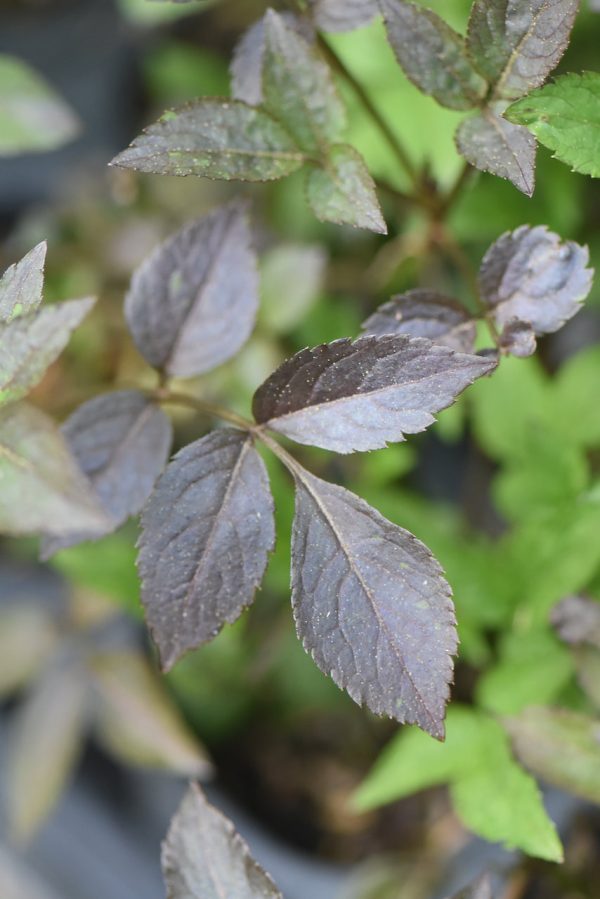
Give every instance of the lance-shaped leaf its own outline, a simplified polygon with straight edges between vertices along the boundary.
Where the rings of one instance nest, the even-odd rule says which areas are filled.
[[[138,564],[142,582],[142,598],[149,626],[159,649],[163,669],[168,669],[186,652],[214,638],[226,623],[232,623],[251,602],[264,574],[268,555],[274,544],[273,503],[264,464],[246,433],[229,429],[216,431],[184,448],[168,466],[143,512]]]
[[[464,39],[433,11],[403,0],[381,0],[380,4],[384,17],[388,38],[399,63],[407,76],[422,92],[435,98],[441,105],[454,109],[464,110],[477,106],[486,93],[487,85],[467,56]]]
[[[184,176],[195,175],[221,180],[264,181],[274,180],[290,174],[300,168],[305,158],[290,134],[267,111],[249,106],[239,101],[203,98],[177,109],[166,112],[157,122],[150,126],[125,150],[114,159],[110,164],[147,173]]]
[[[505,115],[510,121],[527,127],[543,145],[554,151],[554,157],[571,166],[574,171],[600,178],[600,156],[598,149],[600,138],[600,73],[586,72],[581,74],[570,73],[541,88],[509,107]]]
[[[159,680],[143,657],[132,650],[120,650],[96,655],[89,660],[95,690],[94,725],[98,738],[112,754],[130,764],[169,770],[186,776],[205,777],[211,772],[211,767],[202,748],[186,726]]]
[[[87,481],[80,471],[63,437],[50,418],[37,409],[24,404],[14,404],[0,410],[0,532],[17,536],[40,533],[62,536],[76,530],[94,530],[106,527],[107,521]]]
[[[350,145],[338,144],[330,148],[322,167],[311,167],[307,174],[307,199],[313,211],[319,220],[349,225],[373,231],[380,234],[387,234],[387,229],[375,191],[375,185],[361,155]]]
[[[379,13],[377,0],[311,0],[311,13],[316,26],[320,30],[327,32],[344,32],[352,30],[368,23]]]
[[[7,767],[9,824],[14,837],[21,842],[27,841],[44,820],[58,799],[72,770],[81,747],[86,719],[87,682],[81,671],[74,668],[56,667],[45,672],[25,700],[12,723]]]
[[[486,872],[473,883],[455,895],[452,899],[493,899],[491,879]]]
[[[252,106],[258,105],[263,101],[262,80],[262,73],[265,51],[265,17],[263,16],[250,27],[242,37],[235,48],[230,68],[232,96],[236,99],[241,100]],[[314,38],[314,32],[310,23],[304,18],[300,18],[291,13],[282,12],[280,17],[288,28],[296,31],[309,42]]]
[[[524,358],[534,354],[537,346],[534,330],[529,323],[514,318],[508,320],[501,333],[499,339],[499,347],[506,352],[517,357]]]
[[[4,324],[0,324],[0,403],[12,402],[23,397],[40,381],[49,366],[60,354],[68,342],[72,332],[78,326],[94,304],[94,299],[88,298],[48,306],[26,315],[21,315]]]
[[[453,668],[452,655],[456,652],[457,640],[451,592],[440,567],[426,546],[407,531],[393,524],[353,493],[314,477],[299,466],[293,468],[296,484],[296,508],[292,539],[292,600],[298,635],[318,666],[355,700],[377,714],[387,715],[403,723],[415,723],[438,739],[444,738],[444,718]]]
[[[244,204],[234,203],[221,208],[190,224],[159,246],[135,273],[125,303],[126,318],[138,349],[151,365],[174,376],[185,377],[200,374],[215,367],[235,355],[252,331],[258,306],[258,274],[256,257],[251,247],[251,237]]]
[[[117,392],[97,397],[79,407],[62,426],[61,430],[74,457],[91,484],[100,505],[106,514],[108,524],[102,531],[73,533],[62,539],[48,539],[43,543],[42,557],[47,558],[58,550],[107,533],[120,527],[128,517],[138,514],[149,496],[157,479],[166,465],[172,441],[172,428],[168,416],[142,393],[134,390]]]
[[[474,166],[481,171],[488,172],[511,181],[518,189],[529,197],[533,195],[535,184],[536,141],[525,128],[512,124],[501,117],[492,109],[487,107],[481,113],[462,122],[456,133],[456,142],[459,152]]]
[[[252,857],[246,843],[236,831],[231,821],[207,801],[197,784],[191,784],[172,822],[165,842],[162,847],[162,868],[167,891],[167,899],[247,899],[282,899],[281,894],[269,876]]]
[[[265,106],[286,128],[300,148],[310,154],[319,154],[332,142],[338,139],[346,123],[345,111],[337,92],[329,67],[309,44],[274,11],[269,10],[265,17],[265,43],[262,86]]]
[[[556,66],[566,49],[579,5],[579,0],[476,0],[472,9],[468,28],[467,47],[470,56],[477,68],[493,88],[493,96],[497,99],[516,99],[541,84]]]
[[[18,262],[8,268],[0,280],[0,322],[9,322],[13,317],[35,311],[42,301],[42,294],[44,278],[44,266],[47,248],[46,242],[42,242],[35,247]]]
[[[476,331],[475,322],[466,309],[454,300],[438,292],[426,289],[414,289],[392,298],[389,302],[382,305],[363,323],[362,328],[366,335],[381,336],[388,334],[404,334],[410,337],[422,337],[460,352],[467,353],[474,351]]]
[[[434,422],[433,414],[450,405],[459,393],[477,378],[492,371],[497,365],[495,360],[459,353],[421,338],[410,338],[404,335],[387,335],[380,337],[365,336],[354,341],[343,339],[300,352],[280,366],[258,390],[254,397],[253,408],[256,421],[299,442],[345,453],[378,449],[390,442],[403,440],[405,434],[420,432]]]
[[[505,719],[504,723],[512,739],[514,750],[524,765],[548,783],[589,800],[600,803],[600,721],[570,710],[540,707],[528,709],[519,716]]]
[[[554,607],[551,614],[551,621],[558,635],[564,642],[575,645],[583,643],[587,643],[600,649],[600,602],[581,596],[570,596],[563,600]]]

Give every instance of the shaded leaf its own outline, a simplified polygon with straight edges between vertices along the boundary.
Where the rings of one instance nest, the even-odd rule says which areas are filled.
[[[33,677],[46,662],[49,656],[56,646],[58,635],[50,614],[43,607],[27,602],[20,601],[0,608],[0,696],[5,697],[22,687]]]
[[[44,267],[47,249],[46,241],[40,243],[30,251],[18,262],[8,268],[0,280],[0,322],[7,322],[17,316],[35,311],[42,301],[42,294],[44,279]]]
[[[86,298],[51,305],[25,315],[20,315],[5,324],[0,324],[0,403],[12,402],[23,397],[40,381],[50,364],[56,360],[68,342],[72,332],[89,312],[94,303],[94,299]]]
[[[149,626],[159,649],[163,669],[168,669],[186,652],[214,638],[226,623],[232,623],[251,602],[264,574],[268,554],[274,546],[273,504],[264,465],[247,434],[229,429],[216,431],[184,448],[172,461],[161,478],[142,515],[142,533],[139,543],[138,567],[142,580],[142,598]]]
[[[263,255],[261,262],[261,300],[260,317],[270,329],[278,333],[287,333],[300,323],[316,301],[323,286],[326,272],[327,254],[323,246],[318,244],[281,243]]]
[[[330,148],[322,167],[311,167],[307,174],[306,189],[308,203],[319,220],[339,224],[344,224],[373,231],[379,234],[387,234],[387,229],[376,194],[375,185],[361,155],[350,145],[338,144]]]
[[[570,596],[563,600],[554,607],[551,614],[551,622],[558,635],[564,642],[576,645],[586,643],[600,648],[600,602],[581,596]]]
[[[263,101],[262,74],[265,51],[265,17],[263,16],[248,29],[235,47],[230,68],[232,95],[235,99],[241,100],[252,106],[258,105]],[[308,41],[315,36],[309,22],[290,13],[283,12],[278,14],[287,27],[294,30]]]
[[[81,473],[57,427],[43,412],[24,404],[14,404],[0,410],[0,532],[17,536],[42,532],[56,536],[63,536],[75,530],[95,530],[107,526],[107,521],[86,480]]]
[[[342,339],[311,349],[303,350],[282,364],[256,392],[253,403],[254,416],[258,422],[301,443],[313,445],[343,453],[381,448],[389,441],[402,441],[405,434],[420,432],[434,422],[433,414],[451,404],[457,395],[477,378],[493,370],[497,364],[494,360],[458,353],[420,338],[409,338],[404,335],[388,335],[380,337],[362,337],[353,342],[349,339]]]
[[[377,0],[311,0],[310,10],[316,26],[320,30],[327,32],[344,32],[352,30],[366,24],[374,18],[379,12]]]
[[[543,145],[554,151],[554,156],[571,167],[574,171],[600,178],[600,160],[598,152],[598,144],[600,140],[600,74],[595,72],[585,72],[581,74],[570,73],[558,78],[509,107],[505,115],[510,121],[528,128]]]
[[[500,335],[499,342],[500,348],[514,356],[521,358],[525,358],[534,354],[536,350],[537,344],[535,333],[531,325],[527,322],[522,321],[517,318],[512,318],[507,321]]]
[[[264,181],[277,179],[290,174],[302,166],[305,158],[288,132],[263,109],[257,109],[235,100],[227,101],[205,98],[167,112],[155,123],[151,125],[125,150],[112,160],[113,165],[148,173],[184,176],[194,175],[223,180]]]
[[[12,720],[6,774],[7,778],[9,826],[14,836],[19,842],[25,842],[31,837],[49,813],[59,797],[77,758],[81,745],[86,718],[87,683],[81,672],[73,668],[55,667],[45,672]]]
[[[491,878],[486,872],[473,883],[454,896],[453,899],[493,899]]]
[[[187,377],[200,374],[215,367],[235,355],[252,331],[258,306],[258,275],[256,258],[251,246],[251,238],[245,205],[234,203],[215,210],[208,215],[188,225],[157,248],[135,273],[125,303],[126,318],[138,349],[151,365],[174,376]]]
[[[468,28],[467,43],[468,52],[480,72],[494,88],[494,98],[515,99],[541,84],[556,66],[566,49],[579,5],[579,0],[476,0],[472,9]]]
[[[329,67],[310,45],[296,31],[289,27],[284,19],[272,10],[268,10],[265,16],[265,43],[262,86],[265,106],[286,128],[300,148],[310,154],[323,152],[330,143],[338,139],[346,123],[345,110],[338,95]]]
[[[283,899],[269,876],[253,859],[246,843],[237,832],[229,819],[207,802],[200,788],[195,784],[191,784],[172,822],[165,842],[162,847],[162,865],[168,899],[267,899]]]
[[[530,324],[536,335],[556,331],[577,312],[591,289],[593,270],[587,268],[589,253],[587,248],[572,241],[561,242],[560,237],[543,226],[522,226],[511,232],[506,232],[488,250],[482,262],[479,277],[482,299],[490,307],[497,326],[501,329],[515,318]]]
[[[600,721],[570,710],[540,707],[528,710],[520,716],[506,719],[504,723],[511,737],[516,754],[527,767],[546,782],[586,799],[600,803]]]
[[[133,651],[123,651],[96,655],[90,659],[90,667],[96,692],[96,702],[94,706],[95,728],[100,739],[111,753],[130,764],[165,769],[187,776],[205,777],[212,769],[203,750],[186,726],[161,684],[144,658]]]
[[[474,352],[476,325],[467,310],[456,301],[438,292],[426,289],[414,289],[392,298],[389,302],[382,305],[363,323],[362,328],[365,334],[377,336],[388,334],[404,334],[410,337],[422,337],[462,353]]]
[[[292,540],[292,601],[298,635],[318,666],[361,705],[402,722],[415,723],[438,739],[444,738],[444,718],[457,642],[452,594],[439,565],[426,546],[409,533],[384,518],[360,498],[341,487],[324,482],[295,465],[293,472],[296,482],[296,509]]]
[[[384,17],[388,38],[400,65],[409,79],[425,94],[433,96],[442,106],[462,110],[476,107],[485,95],[487,88],[485,81],[475,70],[466,53],[464,39],[433,11],[403,0],[381,0],[380,4]]]
[[[11,55],[0,54],[0,158],[25,153],[50,151],[62,146],[75,138],[80,130],[80,123],[71,109],[44,79],[25,62]]]
[[[479,114],[462,122],[456,133],[456,141],[459,152],[474,166],[481,171],[488,172],[511,181],[518,189],[529,197],[533,195],[535,184],[536,141],[526,129],[508,122],[488,107]]]
[[[42,543],[42,557],[47,558],[58,550],[102,535],[121,526],[130,516],[138,514],[151,492],[157,479],[166,465],[172,441],[172,428],[169,418],[149,398],[139,391],[131,390],[102,395],[83,404],[64,423],[61,430],[74,457],[89,480],[100,505],[105,512],[109,523],[102,531],[73,533],[62,539],[48,539]]]

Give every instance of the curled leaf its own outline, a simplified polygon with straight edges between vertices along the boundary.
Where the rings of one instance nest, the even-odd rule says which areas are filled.
[[[531,325],[527,322],[522,321],[517,318],[509,319],[503,329],[499,339],[499,346],[506,352],[517,357],[525,358],[534,354],[536,349],[537,343],[534,330]]]
[[[410,337],[421,337],[426,338],[434,343],[444,345],[458,352],[469,353],[474,351],[476,331],[475,322],[464,307],[454,300],[438,292],[426,289],[414,289],[394,297],[387,303],[380,306],[362,325],[363,332],[368,335],[381,336],[388,334],[404,334]]]
[[[343,339],[311,349],[303,350],[281,365],[257,391],[252,405],[256,421],[298,442],[344,453],[382,448],[389,441],[402,441],[405,434],[420,432],[434,422],[433,414],[450,405],[459,393],[477,378],[492,371],[497,366],[497,360],[457,353],[422,338],[412,339],[403,335],[388,335],[380,337],[365,336],[354,341]]]
[[[373,180],[361,155],[351,145],[337,144],[329,149],[321,167],[311,167],[307,174],[306,191],[309,204],[319,220],[348,225],[369,230],[379,234],[387,234],[387,227],[382,215]]]
[[[474,166],[481,171],[488,172],[511,181],[521,192],[530,197],[533,195],[535,184],[536,141],[526,129],[506,121],[488,106],[481,113],[462,122],[456,133],[456,142],[459,152]]]

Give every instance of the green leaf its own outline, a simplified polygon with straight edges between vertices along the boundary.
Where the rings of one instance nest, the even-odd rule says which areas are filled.
[[[58,636],[52,619],[46,608],[31,602],[8,603],[0,609],[0,696],[5,697],[24,686],[39,670],[46,662],[49,656],[56,646]]]
[[[542,87],[510,106],[505,115],[510,122],[527,127],[543,145],[554,151],[554,156],[571,167],[574,171],[600,178],[600,156],[598,149],[600,138],[600,73],[585,72],[580,74],[570,73],[559,77],[553,82]]]
[[[17,316],[35,311],[42,301],[42,294],[44,279],[44,268],[47,246],[45,241],[36,246],[18,262],[8,268],[0,280],[0,322],[8,322]]]
[[[23,61],[10,55],[0,54],[0,157],[14,156],[22,153],[47,151],[55,149],[71,141],[79,132],[80,124],[72,110],[38,74]]]
[[[22,398],[39,382],[52,362],[58,357],[68,342],[73,331],[77,328],[94,304],[94,299],[88,298],[50,305],[28,314],[19,316],[4,324],[0,324],[0,404],[14,401]]]
[[[0,533],[20,536],[39,532],[61,536],[80,529],[94,529],[106,527],[108,523],[88,484],[79,470],[61,434],[50,418],[40,411],[25,404],[14,404],[0,410]]]
[[[516,754],[529,769],[549,783],[588,800],[600,803],[600,721],[569,710],[542,707],[530,710],[519,716],[506,719],[504,723],[511,736]]]
[[[344,224],[373,231],[380,234],[387,234],[387,227],[383,218],[375,190],[375,185],[360,154],[350,145],[339,144],[330,148],[327,160],[322,168],[311,168],[307,175],[307,196],[309,204],[319,220]]]
[[[269,10],[265,16],[264,37],[265,44],[263,65],[262,86],[265,107],[277,120],[283,124],[299,148],[309,154],[322,154],[329,144],[339,139],[346,123],[345,110],[339,98],[328,66],[310,45],[274,11]]]
[[[306,159],[289,133],[264,110],[251,107],[240,101],[204,98],[165,113],[157,122],[147,128],[128,148],[113,159],[111,165],[133,169],[141,172],[182,176],[193,175],[223,180],[268,181],[286,176],[300,168]]]
[[[553,386],[555,409],[555,427],[560,429],[561,439],[583,447],[596,448],[600,443],[600,417],[598,413],[598,383],[600,383],[600,346],[594,345],[580,351],[563,365],[559,371]]]
[[[408,78],[424,93],[431,96],[443,106],[457,110],[470,109],[478,105],[487,91],[486,81],[475,70],[466,53],[464,39],[433,11],[403,0],[383,0],[380,4],[383,13],[389,41],[400,64]]]
[[[534,191],[535,175],[536,141],[526,129],[506,121],[491,108],[487,106],[481,113],[464,121],[459,127],[456,134],[457,149],[470,163],[481,171],[488,172],[510,181],[525,195],[531,197]]]

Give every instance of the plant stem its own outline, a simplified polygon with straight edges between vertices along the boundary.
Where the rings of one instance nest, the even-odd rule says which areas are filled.
[[[150,396],[162,404],[173,404],[187,407],[203,414],[218,418],[250,433],[255,434],[259,428],[254,422],[218,405],[190,395],[171,391],[166,387],[160,387],[156,390],[150,392]]]
[[[259,426],[256,432],[257,438],[261,440],[285,466],[294,476],[302,473],[303,469],[299,462],[265,431],[263,427]]]
[[[442,199],[438,209],[438,220],[442,221],[454,206],[466,187],[468,186],[476,170],[466,161],[461,171],[454,184]]]

